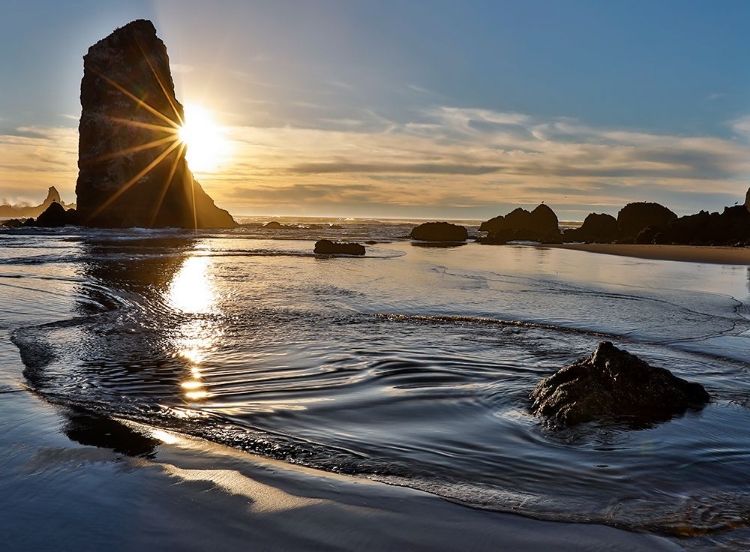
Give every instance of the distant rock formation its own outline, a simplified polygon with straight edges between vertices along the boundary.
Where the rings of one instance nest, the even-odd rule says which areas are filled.
[[[517,208],[504,216],[500,215],[482,223],[479,230],[483,232],[488,232],[488,236],[479,240],[483,243],[501,244],[513,240],[539,241],[545,243],[560,243],[560,234],[558,218],[552,209],[543,203],[530,212],[521,208]]]
[[[16,218],[37,217],[47,210],[52,203],[58,203],[67,209],[75,208],[75,204],[65,204],[62,200],[60,195],[56,188],[53,186],[48,189],[47,197],[41,204],[36,206],[16,205],[0,205],[0,217],[12,217]]]
[[[750,212],[750,188],[748,188],[748,190],[746,194],[745,202],[744,204],[747,210]]]
[[[298,229],[298,227],[297,226],[289,225],[285,225],[280,223],[276,221],[271,221],[264,224],[262,228],[271,229]]]
[[[750,245],[750,211],[741,205],[725,208],[721,215],[717,212],[711,213],[705,211],[675,219],[666,227],[649,227],[642,231],[636,239],[637,243],[707,245],[722,245],[745,246]]]
[[[689,408],[703,406],[710,398],[703,386],[676,377],[668,370],[651,366],[634,355],[619,349],[609,342],[600,342],[593,354],[575,361],[539,383],[530,396],[534,413],[545,418],[552,426],[569,426],[592,421],[626,421],[641,424],[668,420],[673,415],[683,413]]]
[[[445,222],[427,222],[419,225],[412,230],[410,234],[410,238],[415,240],[441,242],[456,242],[468,240],[468,230],[463,226]]]
[[[647,202],[637,202],[628,204],[619,211],[617,219],[621,240],[633,240],[638,236],[640,232],[650,226],[657,228],[665,228],[673,221],[677,219],[677,215],[667,208],[657,203]]]
[[[567,230],[563,233],[563,241],[569,242],[574,241],[601,243],[609,243],[617,240],[619,236],[619,229],[617,221],[614,217],[608,214],[603,214],[591,213],[586,218],[581,227]]]
[[[58,227],[65,226],[67,222],[67,217],[65,208],[60,203],[54,202],[39,216],[35,222],[35,226],[46,227]]]
[[[348,255],[365,255],[366,252],[365,247],[360,244],[356,243],[335,242],[325,239],[316,242],[314,249],[314,253],[318,254],[337,255],[343,254]]]
[[[98,227],[149,227],[222,228],[235,227],[236,223],[228,212],[218,208],[194,178],[185,161],[185,148],[179,139],[178,130],[184,116],[182,104],[176,101],[166,48],[150,21],[136,20],[117,30],[90,48],[84,58],[84,74],[81,85],[82,113],[79,126],[79,173],[76,189],[79,219],[83,225]]]

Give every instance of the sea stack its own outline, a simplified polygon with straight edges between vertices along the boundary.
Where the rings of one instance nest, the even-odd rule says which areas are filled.
[[[218,228],[236,227],[236,223],[228,212],[218,208],[194,178],[185,160],[186,146],[179,140],[178,130],[184,119],[183,107],[176,99],[165,45],[157,36],[153,24],[146,20],[137,20],[126,25],[92,46],[84,57],[84,74],[81,85],[82,113],[79,126],[79,174],[76,187],[78,214],[81,225],[98,227],[151,227]]]

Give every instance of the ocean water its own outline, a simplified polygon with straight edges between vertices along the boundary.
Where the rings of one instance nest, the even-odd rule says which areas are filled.
[[[22,376],[30,389],[53,403],[176,430],[284,461],[420,489],[473,507],[517,513],[543,519],[598,523],[673,536],[724,539],[748,534],[750,511],[750,267],[642,260],[527,245],[501,246],[420,247],[405,239],[415,222],[361,220],[313,221],[281,221],[293,227],[273,231],[250,219],[245,227],[230,231],[27,229],[0,232],[0,336],[4,341],[0,389]],[[682,377],[702,383],[713,397],[708,406],[649,428],[590,424],[563,431],[548,430],[530,413],[528,395],[541,378],[589,353],[604,339]],[[315,239],[373,240],[364,258],[324,257],[311,253]]]

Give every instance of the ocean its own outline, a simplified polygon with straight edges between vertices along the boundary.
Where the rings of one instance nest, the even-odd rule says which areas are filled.
[[[22,229],[0,231],[0,336],[6,344],[1,355],[0,392],[21,378],[33,393],[69,409],[181,432],[281,461],[426,491],[475,508],[517,513],[544,520],[596,523],[675,537],[727,535],[750,526],[750,268],[617,257],[532,245],[423,247],[406,238],[417,221],[277,219],[289,227],[269,230],[258,217],[230,231]],[[713,398],[706,407],[653,426],[587,424],[563,431],[546,428],[530,412],[528,395],[539,380],[592,351],[605,340],[705,387]],[[372,242],[364,258],[315,256],[312,245],[318,238]],[[149,446],[121,444],[125,453],[149,456]],[[471,235],[478,228],[467,220]]]

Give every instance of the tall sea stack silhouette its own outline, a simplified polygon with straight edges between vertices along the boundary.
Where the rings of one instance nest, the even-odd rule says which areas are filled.
[[[176,98],[165,44],[157,37],[154,25],[148,20],[136,20],[120,28],[90,48],[84,58],[84,74],[81,85],[82,113],[79,126],[79,174],[76,187],[78,214],[83,225],[98,227],[146,227],[229,228],[237,225],[229,213],[217,207],[193,176],[185,159],[186,147],[179,139],[178,130],[184,119],[183,107]]]

